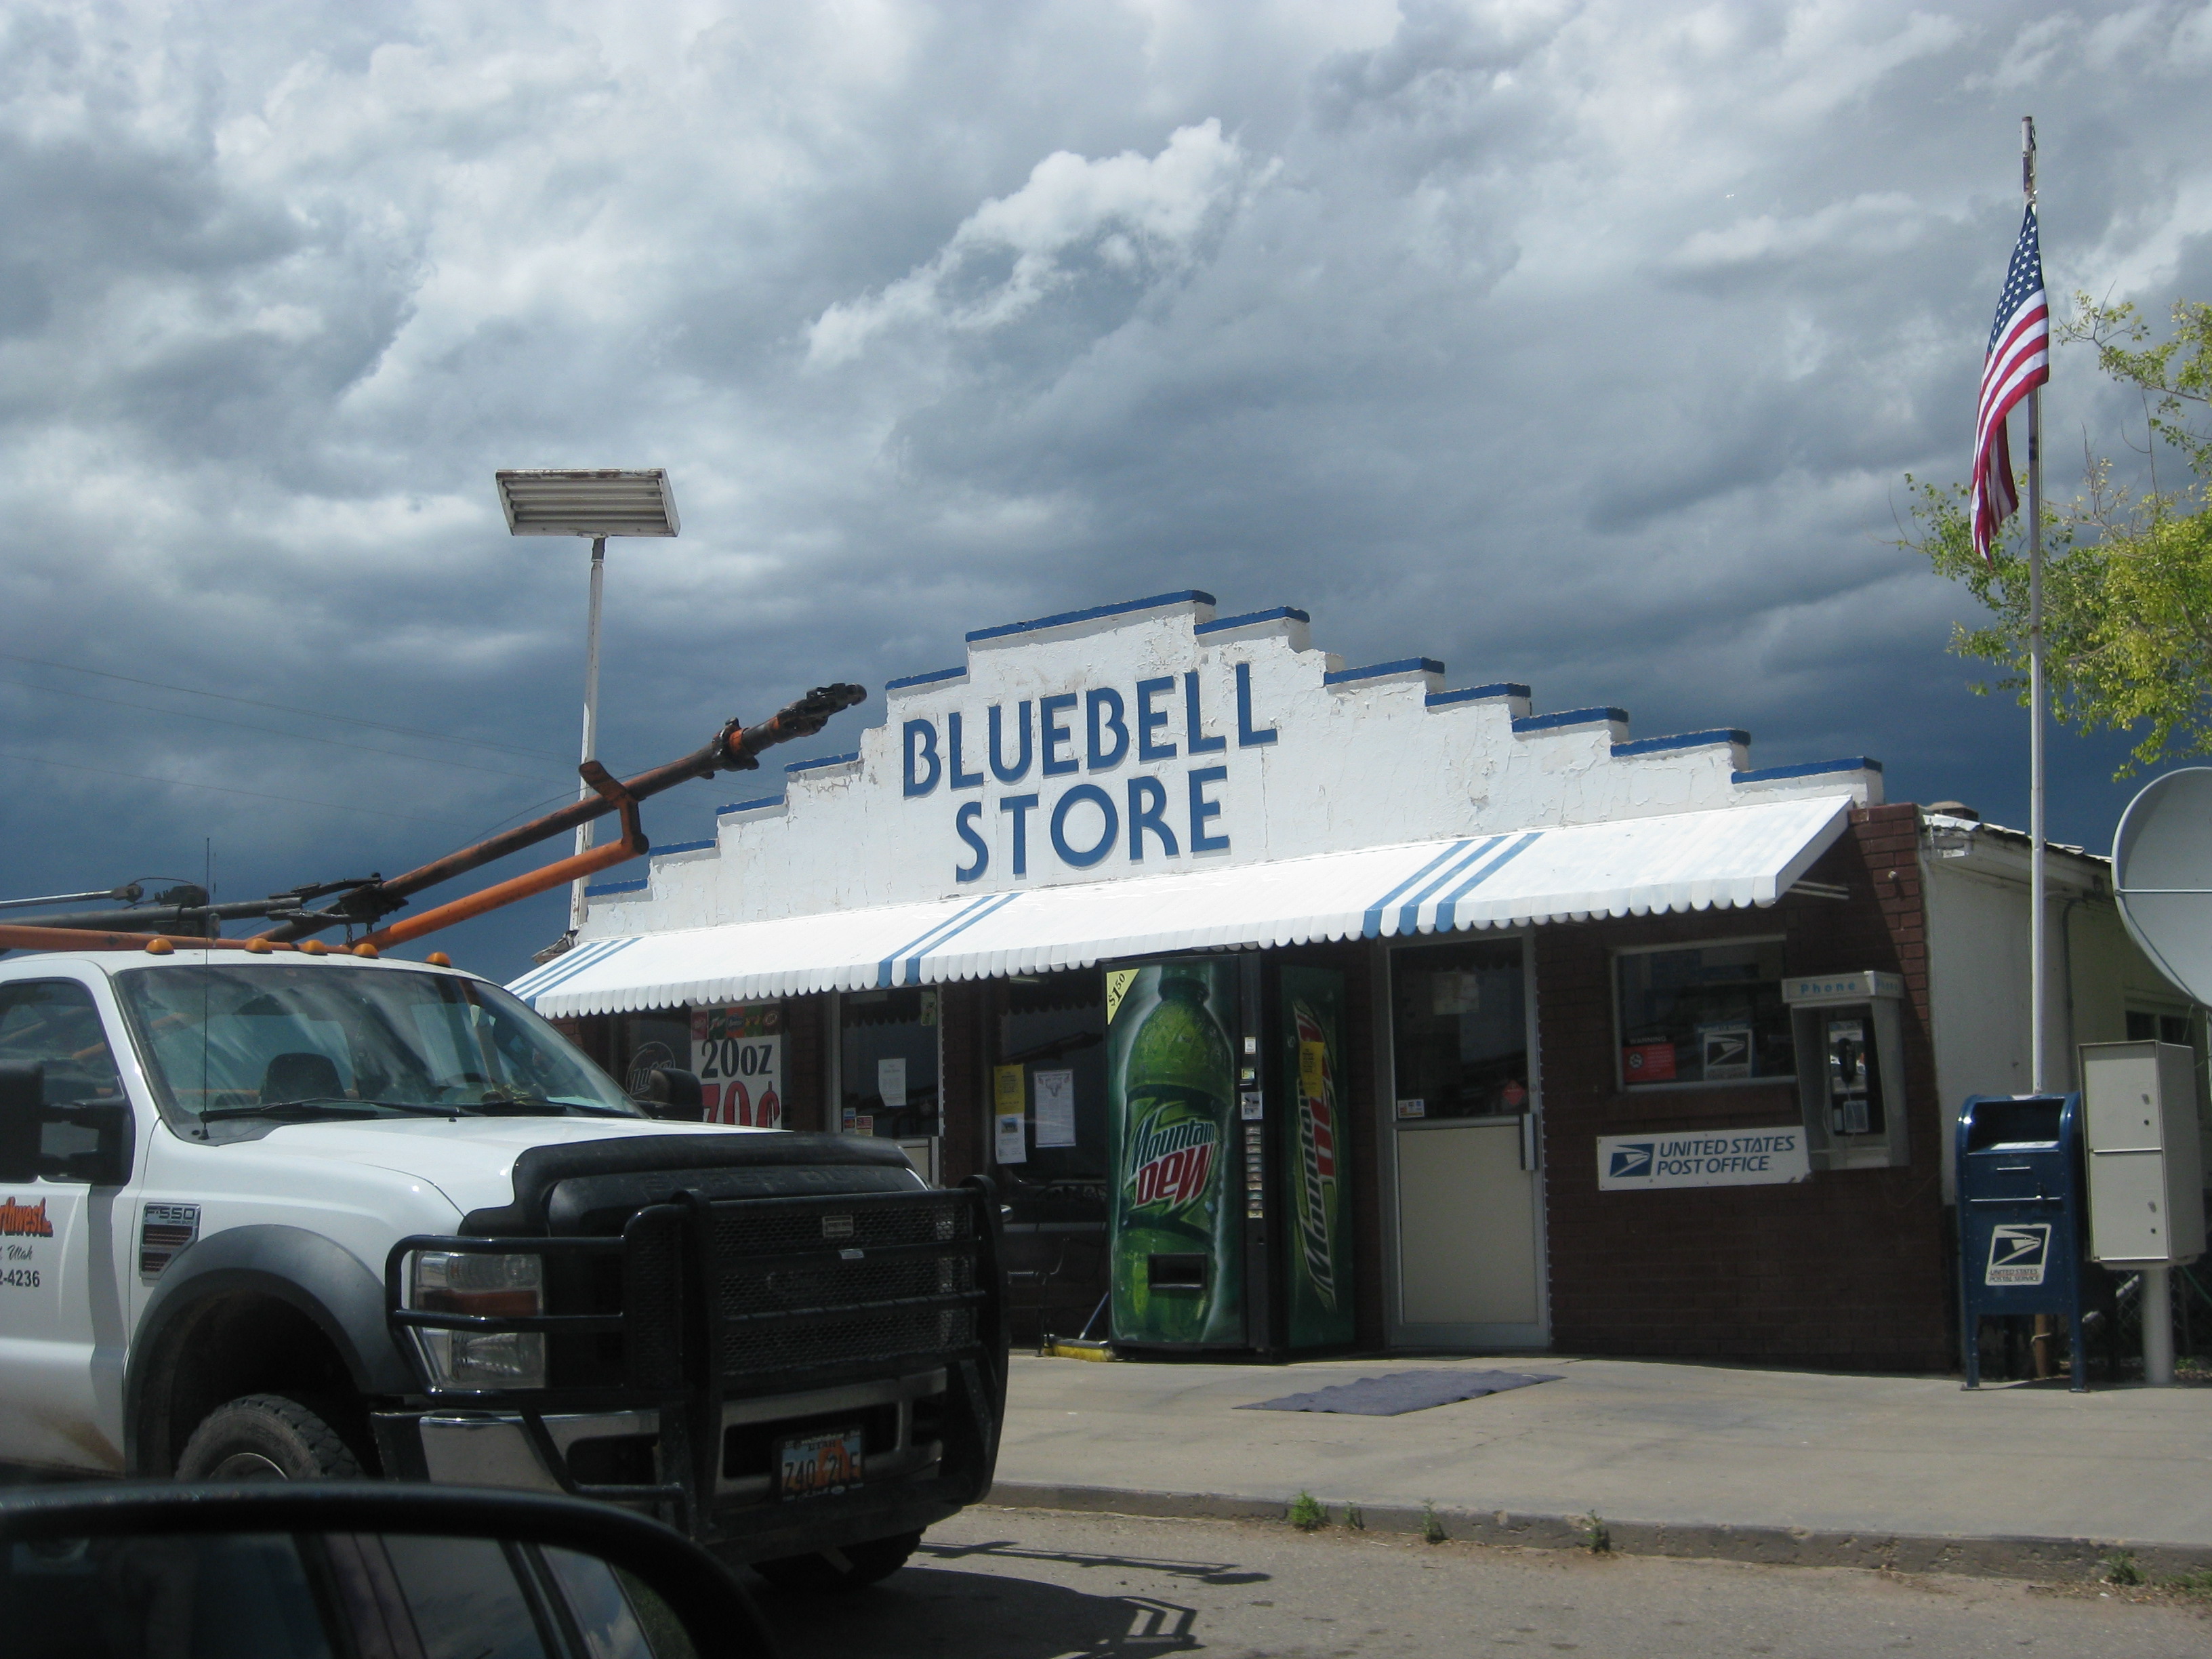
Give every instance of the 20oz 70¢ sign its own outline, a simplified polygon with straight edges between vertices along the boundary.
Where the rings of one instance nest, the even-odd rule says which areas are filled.
[[[692,1068],[701,1080],[706,1121],[771,1128],[781,1127],[783,1038],[781,1004],[746,1004],[692,1009]]]

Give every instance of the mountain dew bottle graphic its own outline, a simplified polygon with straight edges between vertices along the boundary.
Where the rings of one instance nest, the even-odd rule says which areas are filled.
[[[1234,965],[1193,961],[1109,972],[1109,1114],[1114,1150],[1111,1266],[1112,1327],[1116,1340],[1134,1344],[1243,1344],[1241,1218],[1233,1200],[1236,1061],[1222,1015],[1234,1007]]]

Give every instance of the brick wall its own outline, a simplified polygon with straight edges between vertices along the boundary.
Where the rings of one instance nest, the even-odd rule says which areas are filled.
[[[1808,879],[1847,887],[1847,901],[1790,897],[1768,910],[1724,910],[1539,928],[1534,943],[1543,1093],[1550,1288],[1554,1346],[1562,1351],[1747,1358],[1844,1369],[1942,1370],[1952,1364],[1936,1097],[1929,1028],[1924,918],[1917,863],[1917,808],[1904,804],[1854,811],[1849,832],[1808,873]],[[1594,1139],[1603,1133],[1747,1127],[1802,1121],[1796,1085],[1626,1094],[1616,1087],[1611,951],[1626,946],[1779,934],[1785,939],[1785,972],[1793,975],[1875,969],[1901,974],[1906,984],[1904,1061],[1911,1161],[1905,1169],[1818,1172],[1802,1185],[1601,1194],[1597,1188]]]

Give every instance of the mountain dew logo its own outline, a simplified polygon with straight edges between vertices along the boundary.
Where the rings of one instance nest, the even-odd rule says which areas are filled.
[[[1210,1118],[1169,1115],[1175,1109],[1157,1104],[1144,1111],[1137,1122],[1127,1160],[1127,1189],[1132,1207],[1158,1206],[1170,1209],[1183,1209],[1206,1198],[1218,1140],[1218,1127]]]
[[[1338,1173],[1336,1100],[1325,1033],[1317,1018],[1304,1001],[1294,1003],[1298,1075],[1295,1117],[1298,1158],[1295,1213],[1302,1255],[1309,1277],[1323,1306],[1333,1310],[1338,1304],[1334,1276],[1334,1239]]]

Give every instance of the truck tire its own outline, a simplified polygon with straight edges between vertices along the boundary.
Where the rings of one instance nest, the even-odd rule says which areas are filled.
[[[234,1400],[211,1412],[194,1430],[179,1458],[175,1478],[185,1480],[308,1480],[358,1478],[364,1473],[360,1461],[329,1423],[307,1405],[279,1395],[257,1394]]]
[[[778,1589],[811,1594],[854,1590],[880,1581],[903,1565],[921,1541],[921,1529],[843,1547],[842,1550],[753,1562],[753,1571]]]

